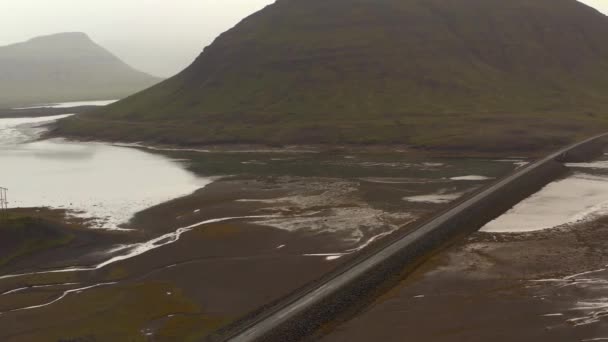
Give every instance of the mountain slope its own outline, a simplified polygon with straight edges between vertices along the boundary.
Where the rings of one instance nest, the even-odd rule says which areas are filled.
[[[144,92],[90,115],[67,120],[58,127],[58,133],[126,140],[146,140],[184,144],[231,143],[398,143],[437,147],[499,149],[531,149],[560,143],[599,128],[603,124],[608,103],[608,18],[591,8],[572,0],[280,0],[251,16],[218,38],[184,72]]]
[[[0,106],[13,105],[20,105],[77,100],[111,99],[127,96],[144,89],[160,81],[159,79],[133,69],[106,50],[93,42],[89,37],[82,33],[63,33],[54,35],[35,38],[26,42],[0,47]]]

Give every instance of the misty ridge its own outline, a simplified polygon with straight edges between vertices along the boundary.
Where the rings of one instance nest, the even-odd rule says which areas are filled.
[[[161,79],[136,70],[93,41],[84,33],[73,32],[56,34],[34,38],[25,42],[0,47],[0,107],[19,106],[55,102],[86,100],[101,100],[122,98],[146,88],[162,80]]]

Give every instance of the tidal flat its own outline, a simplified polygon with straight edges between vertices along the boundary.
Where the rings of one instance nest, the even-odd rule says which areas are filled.
[[[605,292],[608,276],[606,269],[608,262],[606,247],[607,222],[605,217],[585,222],[564,225],[558,228],[534,232],[516,233],[477,233],[434,257],[396,287],[377,300],[367,309],[354,319],[338,326],[333,332],[320,340],[324,342],[357,341],[402,341],[403,337],[424,341],[557,341],[601,341],[608,337],[608,328],[605,319],[607,305]]]
[[[47,251],[43,261],[35,255],[25,256],[12,266],[3,268],[0,278],[0,324],[3,337],[9,340],[41,340],[48,336],[60,338],[94,336],[99,340],[110,340],[115,336],[145,340],[147,334],[152,334],[161,340],[167,326],[210,321],[209,331],[227,323],[320,277],[368,246],[395,232],[410,228],[418,219],[439,209],[446,204],[409,202],[402,199],[416,188],[418,193],[445,186],[443,181],[430,187],[424,183],[394,183],[318,177],[241,175],[221,178],[188,196],[178,198],[142,211],[135,215],[127,226],[130,231],[95,231],[111,238],[103,244],[71,254],[69,245]],[[167,302],[161,314],[135,305],[129,315],[142,317],[132,324],[113,325],[112,329],[101,329],[91,320],[90,311],[98,309],[98,303],[89,297],[96,293],[124,293],[124,286],[133,285],[128,290],[147,292],[148,284],[164,284],[166,291],[157,295],[180,293],[188,302],[189,310],[177,309]],[[206,329],[193,328],[173,331],[182,335],[170,337],[187,340],[188,336],[197,336]],[[49,327],[48,317],[62,317],[62,310],[72,310],[76,302],[79,310],[72,311],[69,321],[59,319]],[[125,304],[117,298],[106,311],[119,310]],[[462,189],[475,189],[480,183],[451,184]],[[106,322],[111,325],[113,316],[108,314]],[[74,320],[79,322],[77,332],[72,324]],[[32,326],[41,327],[35,332],[30,331]]]
[[[25,123],[10,127],[15,136],[27,138],[2,146],[0,153],[13,153],[15,168],[20,165],[20,158],[56,167],[44,177],[31,177],[40,181],[83,180],[82,175],[95,175],[64,194],[59,191],[44,192],[45,186],[37,186],[40,194],[52,199],[47,208],[27,209],[32,213],[60,211],[69,220],[78,220],[78,227],[68,228],[73,241],[23,254],[0,268],[0,339],[8,341],[42,341],[68,339],[158,341],[195,340],[265,304],[286,295],[347,261],[365,248],[381,242],[392,234],[412,229],[417,221],[445,207],[449,200],[437,201],[433,194],[465,194],[517,168],[516,162],[474,158],[442,158],[401,153],[312,153],[301,151],[281,151],[215,152],[119,146],[108,144],[49,140],[31,141],[45,128]],[[80,191],[99,202],[110,189],[118,198],[115,204],[110,197],[103,206],[85,206],[65,195]],[[29,171],[11,173],[10,195],[18,200]],[[159,184],[170,185],[167,197],[126,206],[119,203],[137,203]],[[128,156],[115,163],[98,156],[116,149]],[[123,184],[105,189],[103,180],[113,177]],[[46,144],[59,144],[69,149],[57,154]],[[178,174],[186,187],[180,190],[173,174]],[[171,171],[171,175],[159,173],[159,165]],[[45,207],[42,201],[24,206]],[[96,190],[87,190],[89,185],[100,187],[98,197]],[[72,149],[77,151],[82,158],[72,158]],[[35,171],[50,170],[37,166]],[[32,147],[42,147],[32,154]],[[116,207],[123,211],[107,210]],[[93,233],[95,238],[84,238]]]
[[[567,164],[571,171],[565,176],[551,183],[475,233],[433,257],[392,290],[376,300],[371,306],[350,321],[337,325],[330,334],[321,338],[322,342],[361,341],[401,341],[403,337],[424,341],[557,341],[600,341],[608,339],[608,325],[605,318],[608,313],[608,303],[605,292],[608,281],[608,257],[607,248],[608,220],[605,213],[608,203],[605,192],[608,176],[606,166],[607,154],[592,162]]]

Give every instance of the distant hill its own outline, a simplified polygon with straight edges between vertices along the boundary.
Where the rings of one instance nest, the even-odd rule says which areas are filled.
[[[550,147],[608,127],[608,17],[574,0],[279,0],[219,37],[182,73],[152,88],[97,112],[66,120],[59,125],[56,133],[75,136],[185,144],[238,143],[407,144],[437,148],[496,150],[531,150]]]
[[[142,90],[160,81],[160,79],[134,69],[94,42],[85,33],[63,33],[31,39],[25,42],[0,47],[0,107],[12,105],[24,105],[53,102],[122,98]]]

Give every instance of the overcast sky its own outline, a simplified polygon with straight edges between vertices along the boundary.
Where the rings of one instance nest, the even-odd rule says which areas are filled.
[[[125,61],[138,69],[160,76],[171,76],[187,66],[215,37],[233,26],[246,16],[275,1],[273,0],[0,0],[0,45],[5,45],[29,39],[36,36],[62,32],[78,31],[87,33],[97,42],[113,52]],[[608,0],[583,0],[588,4],[608,13]]]
[[[141,70],[160,76],[169,76],[188,66],[205,46],[221,33],[232,27],[242,19],[269,4],[275,0],[0,0],[0,45],[5,45],[29,39],[36,36],[62,32],[78,31],[87,33],[93,40],[107,48],[131,65]]]

